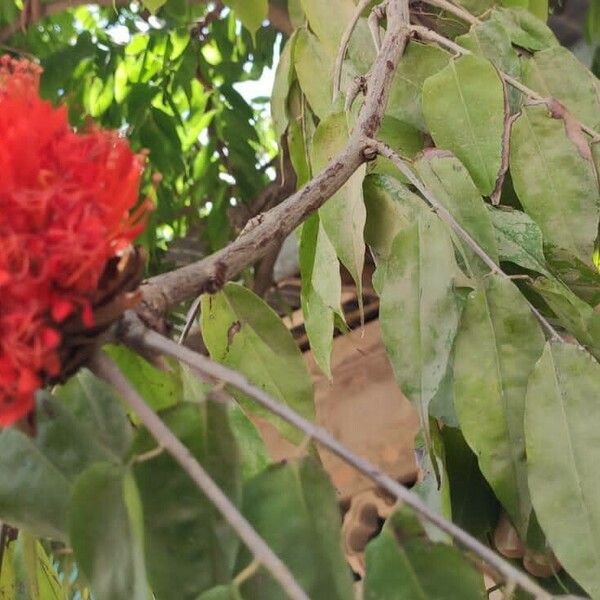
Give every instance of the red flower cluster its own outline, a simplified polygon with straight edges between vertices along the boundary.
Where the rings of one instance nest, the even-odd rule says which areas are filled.
[[[0,58],[0,424],[7,425],[24,416],[33,408],[34,393],[45,381],[60,375],[61,322],[76,314],[87,328],[93,324],[91,300],[108,260],[127,247],[140,231],[145,204],[132,215],[129,211],[137,202],[143,158],[131,152],[126,141],[115,133],[94,129],[85,133],[75,133],[68,125],[66,107],[55,108],[39,98],[40,68],[26,60],[18,61],[6,56]]]

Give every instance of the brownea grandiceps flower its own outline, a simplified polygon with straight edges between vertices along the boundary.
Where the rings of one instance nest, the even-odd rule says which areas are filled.
[[[107,308],[115,298],[135,288],[139,280],[139,260],[131,261],[131,242],[141,230],[146,203],[129,212],[137,204],[143,157],[133,153],[126,141],[113,132],[93,128],[84,132],[75,132],[68,125],[66,107],[56,108],[39,97],[40,68],[31,62],[3,56],[0,60],[0,418],[0,425],[7,425],[27,415],[33,408],[35,390],[45,383],[59,380],[67,367],[72,368],[78,351],[75,339],[105,323]]]

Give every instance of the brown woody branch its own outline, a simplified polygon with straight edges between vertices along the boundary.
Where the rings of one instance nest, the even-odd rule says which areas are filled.
[[[202,260],[174,271],[151,278],[142,285],[142,304],[139,311],[141,316],[149,322],[156,322],[156,317],[182,302],[206,292],[216,291],[224,282],[234,277],[242,270],[265,256],[311,214],[323,205],[349,178],[361,164],[373,157],[364,155],[369,139],[373,137],[379,129],[386,106],[390,86],[397,66],[407,44],[409,33],[408,2],[395,0],[387,8],[388,24],[380,52],[372,67],[366,97],[347,145],[322,172],[298,191],[274,208],[258,216],[237,239],[220,251]]]

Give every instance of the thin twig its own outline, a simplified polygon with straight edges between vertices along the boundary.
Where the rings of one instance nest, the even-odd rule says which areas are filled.
[[[145,327],[135,313],[128,312],[122,319],[117,334],[117,338],[137,350],[154,351],[170,356],[186,364],[208,381],[220,380],[240,390],[270,412],[278,416],[301,431],[360,472],[396,498],[404,502],[423,518],[451,536],[455,541],[478,556],[507,581],[515,581],[526,591],[532,594],[539,600],[549,600],[553,597],[526,575],[469,534],[431,509],[421,498],[362,458],[353,453],[334,438],[324,429],[306,420],[290,408],[274,399],[260,388],[250,383],[243,375],[164,337],[156,332]]]
[[[465,9],[446,0],[424,0],[425,3],[442,9],[458,17],[472,25],[476,25],[482,22],[480,20]]]
[[[201,297],[199,295],[193,302],[186,316],[186,321],[183,329],[180,336],[179,341],[180,344],[183,344],[189,334],[192,327],[195,322],[199,312],[200,308],[201,301]]]
[[[497,274],[509,280],[509,276],[504,273],[498,264],[491,258],[474,238],[465,230],[445,207],[416,176],[406,162],[393,150],[381,141],[373,140],[372,145],[374,151],[391,161],[409,181],[421,194],[426,202],[435,212],[467,245],[490,269],[492,273]],[[541,313],[538,309],[526,300],[530,309],[552,340],[564,342],[563,338]]]
[[[201,491],[213,504],[253,554],[256,559],[262,564],[279,584],[288,598],[296,600],[310,600],[286,566],[276,555],[229,499],[216,484],[187,448],[168,428],[156,413],[152,411],[110,358],[102,352],[98,352],[89,364],[90,369],[100,378],[112,385],[135,412],[144,425],[156,440],[175,460],[190,477]]]
[[[421,38],[438,44],[459,55],[469,55],[474,54],[468,49],[463,47],[431,29],[421,26],[411,26],[411,30]],[[498,70],[499,75],[504,82],[525,95],[528,99],[539,102],[545,102],[549,99],[530,88],[518,80],[502,71]],[[595,140],[599,138],[600,134],[591,127],[582,122],[576,120],[578,126]]]
[[[357,6],[347,27],[342,36],[339,49],[336,58],[334,70],[333,87],[333,102],[336,102],[340,89],[343,63],[350,39],[362,13],[368,6],[372,0],[361,0]]]

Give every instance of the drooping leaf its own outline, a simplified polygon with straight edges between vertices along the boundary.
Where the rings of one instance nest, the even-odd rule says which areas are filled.
[[[504,26],[508,32],[512,43],[528,50],[534,52],[548,48],[559,46],[559,43],[551,29],[541,20],[536,17],[530,12],[523,8],[503,8],[492,11],[489,19],[500,21]]]
[[[450,500],[453,522],[481,540],[488,540],[490,535],[498,520],[499,504],[492,490],[480,471],[477,458],[464,439],[460,428],[444,426],[441,432],[444,447],[445,463],[450,486]]]
[[[600,597],[600,481],[596,476],[600,453],[600,443],[597,423],[600,416],[596,400],[600,386],[600,366],[585,352],[572,345],[548,343],[530,378],[527,394],[525,429],[529,488],[537,517],[558,559],[565,568],[586,590],[593,598]]]
[[[553,97],[560,101],[575,117],[593,129],[597,129],[600,125],[600,100],[598,96],[597,81],[593,74],[566,48],[561,46],[551,48],[535,53],[525,64],[523,71],[523,83],[538,92],[545,97]]]
[[[467,299],[456,341],[454,361],[454,395],[455,405],[464,437],[479,459],[480,468],[522,536],[526,536],[531,510],[525,462],[523,423],[527,382],[530,374],[544,347],[544,336],[528,305],[516,287],[507,279],[492,274]]]
[[[544,254],[542,233],[538,226],[527,214],[520,211],[509,209],[499,209],[488,207],[495,233],[500,260],[511,262],[524,268],[548,275],[549,273]]]
[[[432,192],[436,199],[444,205],[456,220],[472,237],[494,262],[498,263],[498,253],[492,224],[484,202],[465,166],[456,157],[444,152],[432,151],[426,153],[415,164],[416,169],[425,186]],[[462,243],[470,265],[477,272],[486,273],[490,271],[466,244]]]
[[[419,411],[422,426],[426,433],[429,422],[428,405],[436,392],[445,373],[458,323],[459,311],[453,288],[455,275],[459,267],[455,265],[453,247],[448,230],[435,216],[424,214],[419,217],[414,224],[400,231],[394,240],[389,258],[382,264],[380,319],[383,340],[399,386]]]
[[[134,465],[134,473],[141,497],[146,539],[146,564],[151,587],[158,598],[169,600],[195,600],[200,593],[221,583],[229,583],[233,570],[233,564],[238,547],[238,541],[221,516],[181,468],[167,454],[163,453],[156,457]],[[188,448],[217,484],[236,505],[241,501],[241,485],[237,447],[228,420],[226,407],[212,402],[199,404],[184,403],[162,412],[160,416],[166,424]],[[155,449],[158,443],[143,429],[134,444],[134,452],[139,455]]]
[[[362,276],[365,250],[364,237],[364,230],[366,219],[366,210],[363,197],[362,186],[366,171],[366,167],[360,166],[349,179],[319,210],[319,217],[323,228],[343,265],[347,268],[356,283],[358,297],[362,299]],[[320,122],[314,135],[311,158],[314,172],[320,172],[348,142],[348,127],[346,113],[337,113]]]
[[[294,48],[296,40],[296,33],[294,33],[286,42],[282,50],[275,76],[271,98],[271,114],[276,135],[278,140],[284,134],[289,122],[289,112],[287,104],[289,91],[295,74],[294,67]]]
[[[108,463],[96,463],[81,474],[75,482],[69,506],[69,533],[76,559],[90,581],[95,598],[99,600],[113,600],[117,599],[146,600],[148,591],[146,579],[143,548],[143,526],[140,499],[136,485],[130,472],[124,467]]]
[[[274,397],[309,419],[314,415],[312,383],[300,351],[289,331],[275,312],[251,291],[237,284],[229,283],[217,295],[203,295],[201,315],[203,337],[211,356],[215,359],[239,371]],[[299,442],[303,437],[293,427],[258,406],[250,399],[235,392],[236,398],[240,398],[245,409],[261,414],[272,421],[287,438]]]
[[[306,458],[299,461],[289,462],[272,467],[246,484],[244,490],[243,512],[257,531],[288,567],[296,579],[312,600],[346,600],[353,597],[350,570],[345,561],[341,547],[340,518],[334,490],[326,474],[314,459]],[[262,568],[241,587],[241,595],[248,600],[279,600],[283,594],[277,583]],[[244,549],[237,565],[242,567],[249,563],[251,558]]]
[[[559,318],[564,327],[569,331],[597,357],[600,357],[600,314],[578,297],[562,283],[554,278],[550,279],[540,277],[533,283],[532,288],[541,295],[552,310]]]
[[[449,62],[450,54],[435,46],[422,44],[411,40],[408,45],[396,71],[390,90],[386,114],[410,125],[422,131],[427,131],[422,110],[422,95],[423,85],[426,79],[442,70]]]
[[[525,210],[541,228],[545,242],[568,250],[585,263],[590,264],[597,231],[600,211],[600,200],[597,180],[592,162],[581,155],[566,133],[563,120],[551,118],[545,106],[526,106],[512,128],[510,148],[510,167],[515,190]],[[560,175],[568,172],[568,176]]]
[[[429,130],[437,147],[452,151],[467,168],[481,193],[488,196],[494,191],[501,175],[506,110],[503,84],[494,66],[486,59],[473,55],[467,55],[450,62],[443,70],[427,79],[423,86],[423,113]]]
[[[294,65],[302,91],[315,114],[321,119],[326,118],[332,111],[332,81],[334,64],[333,60],[326,51],[321,42],[311,33],[304,28],[297,31],[297,37],[294,50]]]
[[[229,6],[245,27],[249,30],[253,37],[261,26],[263,21],[267,18],[268,12],[268,0],[224,0],[225,4]]]
[[[365,227],[365,240],[378,258],[386,259],[389,255],[395,238],[398,232],[414,222],[421,213],[428,211],[422,199],[413,193],[395,178],[388,175],[378,174],[371,174],[364,179],[363,190],[367,212],[367,219]]]
[[[315,360],[327,377],[331,379],[330,358],[333,344],[334,314],[344,319],[341,307],[341,280],[339,264],[335,250],[320,221],[319,214],[314,214],[303,224],[299,248],[299,258],[302,283],[301,297],[305,328]]]
[[[369,543],[366,550],[366,576],[364,584],[364,600],[412,600],[418,598],[424,600],[454,600],[458,598],[466,600],[482,600],[487,598],[481,574],[463,557],[458,549],[444,543],[433,543],[428,540],[419,522],[407,509],[403,508],[390,518],[379,536]]]

